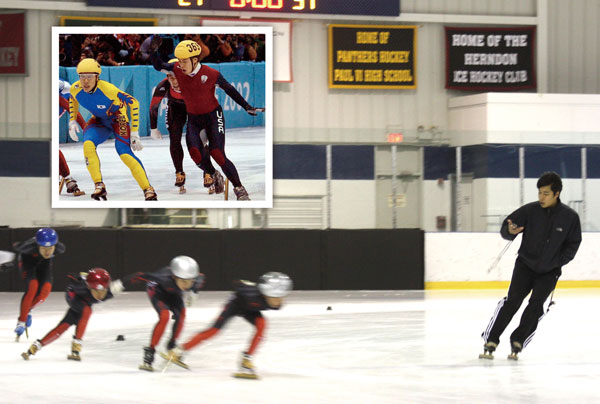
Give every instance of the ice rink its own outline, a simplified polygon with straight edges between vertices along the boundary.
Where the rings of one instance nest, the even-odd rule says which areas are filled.
[[[174,186],[175,180],[175,169],[170,155],[168,134],[159,140],[148,137],[142,137],[143,150],[135,153],[144,166],[150,183],[155,189],[158,195],[158,201],[201,201],[201,204],[187,207],[202,207],[202,202],[211,201],[224,202],[223,194],[210,196],[203,186],[203,173],[195,164],[190,156],[183,135],[182,144],[184,153],[183,166],[186,176],[186,194],[179,194],[179,188]],[[227,129],[225,151],[227,156],[236,166],[241,181],[247,190],[252,201],[265,201],[265,183],[273,179],[266,177],[266,162],[265,127],[260,127]],[[143,193],[128,168],[121,160],[114,147],[114,140],[108,140],[99,146],[97,150],[101,165],[101,169],[108,196],[108,201],[138,201],[145,207],[153,207],[144,205]],[[80,188],[87,194],[75,198],[64,189],[59,197],[60,203],[78,203],[85,202],[93,207],[98,207],[101,203],[91,200],[90,195],[94,189],[94,184],[86,167],[81,143],[69,143],[59,145],[69,165],[72,177],[77,180]],[[234,201],[236,198],[230,183],[229,200]],[[213,166],[222,173],[222,169],[213,161]],[[58,158],[52,161],[58,166]]]
[[[469,291],[293,292],[280,312],[267,312],[267,335],[254,357],[261,380],[232,379],[241,351],[245,349],[253,331],[251,326],[239,317],[231,321],[220,334],[191,351],[185,358],[192,370],[188,371],[172,365],[161,373],[163,360],[157,357],[153,374],[136,369],[142,361],[142,346],[147,345],[157,317],[144,292],[130,292],[95,306],[83,341],[82,362],[67,361],[74,327],[26,362],[19,356],[36,338],[40,338],[61,320],[67,308],[63,292],[53,292],[48,300],[34,311],[29,340],[14,341],[14,330],[21,293],[0,293],[0,325],[4,331],[0,343],[0,402],[9,403],[331,403],[597,403],[600,396],[596,383],[600,378],[600,351],[595,346],[600,337],[600,328],[596,316],[600,289],[559,289],[554,296],[556,303],[540,324],[536,336],[516,362],[505,359],[509,351],[508,336],[517,323],[510,323],[493,361],[478,360],[482,345],[480,335],[505,290]],[[228,292],[201,292],[194,306],[189,309],[181,340],[210,325],[228,296]],[[171,331],[169,325],[161,343],[163,347]],[[124,334],[126,341],[115,341],[118,334]]]

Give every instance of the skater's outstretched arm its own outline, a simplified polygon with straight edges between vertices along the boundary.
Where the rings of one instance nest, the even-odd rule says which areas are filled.
[[[253,108],[236,89],[219,73],[216,83],[220,88],[224,90],[227,95],[229,96],[249,114],[256,117],[258,111],[261,111],[265,109]]]

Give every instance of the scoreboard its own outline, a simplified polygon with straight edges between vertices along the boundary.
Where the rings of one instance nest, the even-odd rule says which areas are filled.
[[[149,8],[207,11],[241,11],[265,13],[287,13],[303,15],[318,14],[348,15],[383,16],[400,16],[400,0],[87,0],[87,6],[137,8]]]

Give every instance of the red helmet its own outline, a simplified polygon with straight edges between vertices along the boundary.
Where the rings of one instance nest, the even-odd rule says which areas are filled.
[[[87,286],[91,289],[100,290],[104,290],[108,289],[111,279],[110,274],[105,269],[101,268],[94,268],[89,271],[86,280]]]

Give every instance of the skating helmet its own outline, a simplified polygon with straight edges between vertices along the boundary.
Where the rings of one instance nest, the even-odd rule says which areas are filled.
[[[179,60],[186,59],[196,56],[200,56],[202,50],[199,44],[192,40],[184,40],[179,43],[176,47],[174,53],[175,57]]]
[[[55,230],[51,228],[40,228],[36,234],[36,241],[39,246],[46,247],[50,247],[56,245],[58,241],[58,236]]]
[[[283,273],[279,272],[269,272],[264,274],[260,277],[257,285],[260,292],[264,295],[270,297],[284,297],[291,291],[293,287],[293,283],[289,276]]]
[[[169,267],[173,275],[179,278],[186,279],[195,279],[199,274],[199,267],[196,261],[192,258],[188,256],[177,256],[171,260]]]
[[[77,74],[89,73],[93,73],[100,74],[101,72],[101,67],[99,63],[94,59],[90,58],[86,58],[82,60],[81,60],[77,66]]]
[[[87,286],[91,289],[100,290],[108,290],[111,279],[110,274],[105,269],[101,268],[94,268],[89,270],[88,274],[86,278],[86,282]]]

